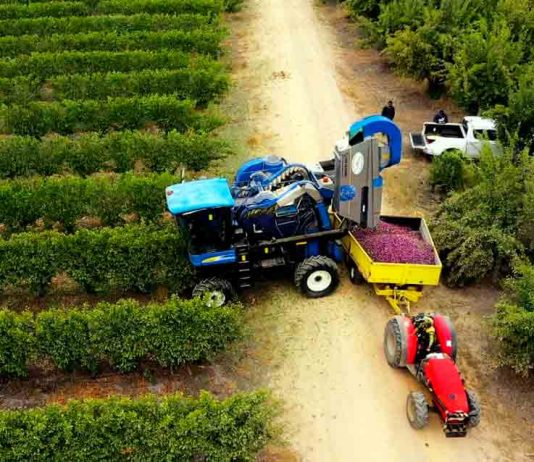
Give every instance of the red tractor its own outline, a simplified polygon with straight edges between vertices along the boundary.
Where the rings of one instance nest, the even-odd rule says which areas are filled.
[[[409,393],[406,406],[407,418],[414,429],[422,429],[428,422],[429,410],[437,411],[443,423],[443,429],[447,437],[466,437],[467,429],[478,425],[480,418],[480,408],[476,395],[464,387],[464,381],[455,362],[457,350],[456,332],[449,317],[434,313],[423,313],[412,317],[404,316],[394,316],[386,325],[384,337],[384,350],[388,364],[395,368],[405,367],[427,387],[432,396],[432,405],[429,405],[423,392],[413,391]]]

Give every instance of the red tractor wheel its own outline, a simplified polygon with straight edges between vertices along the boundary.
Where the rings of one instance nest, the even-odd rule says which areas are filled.
[[[389,320],[386,326],[384,334],[384,344],[383,342],[385,356],[387,361],[390,366],[396,368],[405,367],[407,363],[407,336],[404,324],[404,316],[395,316]]]
[[[407,417],[409,421],[411,426],[415,429],[420,429],[427,425],[428,421],[429,408],[424,393],[420,392],[410,392],[407,399],[406,408]]]

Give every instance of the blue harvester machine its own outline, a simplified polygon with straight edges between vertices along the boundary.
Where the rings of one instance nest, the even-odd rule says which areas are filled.
[[[221,306],[231,299],[236,291],[248,288],[261,273],[272,269],[289,268],[293,270],[295,285],[308,297],[323,297],[334,291],[339,281],[337,262],[342,261],[344,253],[342,240],[353,226],[375,227],[379,221],[383,180],[380,173],[383,169],[399,163],[402,155],[402,136],[398,127],[389,119],[379,116],[370,116],[352,124],[345,137],[335,145],[334,159],[310,168],[275,156],[253,159],[241,165],[231,186],[225,178],[218,178],[186,182],[170,186],[166,189],[167,207],[189,238],[189,259],[201,278],[193,291],[194,296],[207,296],[213,306]]]

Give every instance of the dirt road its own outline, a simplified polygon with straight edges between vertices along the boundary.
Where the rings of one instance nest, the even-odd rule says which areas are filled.
[[[344,131],[355,118],[354,109],[347,103],[339,90],[334,71],[335,63],[328,47],[328,39],[324,30],[318,26],[310,1],[252,1],[249,7],[253,9],[254,21],[250,26],[255,32],[253,67],[260,69],[263,78],[261,83],[262,91],[261,99],[268,110],[263,121],[265,125],[257,128],[272,135],[269,144],[275,151],[297,161],[312,163],[326,158],[331,153],[334,141],[341,137]]]
[[[521,460],[504,434],[486,420],[465,439],[447,440],[442,433],[437,416],[433,416],[429,428],[418,432],[411,429],[406,420],[404,408],[407,392],[420,388],[408,373],[390,369],[382,356],[382,331],[390,313],[386,304],[372,294],[369,287],[352,287],[344,275],[341,287],[333,296],[318,301],[301,298],[289,283],[271,283],[258,289],[253,296],[257,301],[250,312],[250,325],[255,338],[255,363],[250,367],[258,382],[271,388],[285,403],[283,418],[290,443],[302,461],[338,462],[361,461],[492,461]],[[292,160],[312,163],[328,156],[335,141],[341,137],[348,125],[369,109],[355,104],[339,90],[343,82],[335,69],[341,67],[338,43],[328,24],[320,20],[312,0],[249,0],[242,22],[239,42],[243,71],[240,78],[249,79],[247,99],[254,136],[249,143],[257,153],[276,152]],[[395,181],[385,186],[389,200],[396,197]]]

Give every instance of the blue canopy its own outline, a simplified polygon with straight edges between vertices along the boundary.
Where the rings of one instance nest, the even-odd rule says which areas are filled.
[[[198,210],[222,207],[232,207],[234,203],[227,180],[222,178],[193,181],[173,185],[166,188],[166,196],[168,209],[172,214],[177,215]]]

